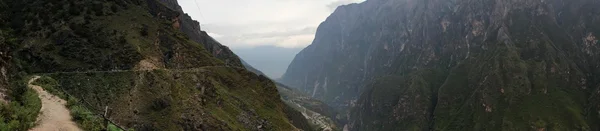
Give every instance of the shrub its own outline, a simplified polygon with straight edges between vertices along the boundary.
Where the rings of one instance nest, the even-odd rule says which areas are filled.
[[[19,86],[18,88],[25,88],[25,92],[20,95],[19,101],[14,101],[7,105],[4,104],[0,105],[0,129],[5,130],[26,130],[34,126],[37,117],[41,106],[41,101],[33,90],[31,90],[26,87]]]
[[[118,12],[118,8],[119,9],[117,5],[116,4],[112,4],[111,7],[111,11],[114,12]]]
[[[104,5],[101,3],[95,3],[92,5],[92,9],[96,14],[96,16],[102,16],[104,14],[104,10],[102,9],[104,9]]]
[[[31,84],[41,86],[43,89],[52,94],[56,96],[57,96],[62,99],[66,99],[67,97],[67,95],[63,93],[59,88],[58,90],[57,84],[58,86],[58,82],[50,77],[44,76],[42,76],[34,82]]]
[[[90,111],[86,108],[76,103],[71,103],[69,107],[72,116],[74,121],[76,121],[82,129],[92,131],[99,131],[104,129],[103,124],[104,119],[96,115],[92,112]],[[72,101],[71,99],[68,101]]]
[[[152,104],[151,108],[156,111],[159,111],[167,108],[171,106],[171,103],[169,99],[167,98],[159,98],[161,99],[157,99],[152,102]]]
[[[123,131],[114,125],[115,124],[110,123],[107,128],[108,130],[109,131]]]
[[[142,27],[140,31],[140,34],[145,37],[148,36],[149,32],[148,34],[148,26],[146,25],[142,25]]]
[[[76,16],[80,15],[81,14],[81,10],[80,7],[79,7],[72,5],[69,9],[70,14]]]

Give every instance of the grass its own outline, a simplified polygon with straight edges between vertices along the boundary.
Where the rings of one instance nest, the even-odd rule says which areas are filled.
[[[41,107],[41,103],[35,92],[29,89],[22,97],[22,101],[18,102],[12,102],[8,105],[1,105],[0,110],[0,130],[5,131],[22,130],[26,130],[34,126],[38,114]]]
[[[113,124],[109,122],[109,125],[105,125],[106,121],[102,117],[88,109],[85,105],[81,100],[71,95],[69,95],[62,90],[58,82],[52,78],[48,76],[42,76],[36,81],[32,84],[40,86],[50,93],[59,97],[62,99],[67,100],[67,107],[70,111],[70,113],[74,120],[78,125],[81,128],[88,131],[98,131],[107,130],[112,131],[116,128]]]
[[[0,105],[0,131],[26,130],[34,126],[41,106],[41,101],[38,96],[36,92],[26,86],[27,80],[23,79],[21,80],[15,80],[11,86],[11,88],[13,91],[13,101],[7,105],[3,104]]]
[[[286,116],[284,107],[274,85],[267,79],[262,80],[257,76],[249,72],[225,67],[210,67],[205,69],[195,70],[170,70],[138,71],[130,71],[110,73],[75,73],[53,74],[49,75],[61,86],[57,88],[63,89],[70,94],[76,94],[75,97],[90,103],[90,111],[97,113],[102,112],[107,105],[110,111],[108,117],[122,125],[141,125],[131,128],[144,129],[179,130],[201,123],[208,129],[246,130],[261,125],[274,130],[288,130],[292,129],[291,125]],[[260,121],[267,120],[266,124]],[[249,121],[240,121],[244,119]]]
[[[9,15],[17,18],[13,28],[18,29],[15,34],[20,37],[19,43],[11,53],[16,69],[27,73],[76,72],[122,70],[138,70],[140,60],[151,60],[150,63],[162,69],[150,71],[128,71],[109,73],[61,73],[47,74],[35,83],[60,97],[69,101],[68,106],[78,124],[86,130],[102,130],[110,127],[100,123],[101,119],[93,115],[104,112],[105,107],[109,107],[107,117],[116,122],[115,124],[143,130],[151,129],[168,130],[244,130],[261,126],[274,130],[289,130],[293,129],[284,112],[285,105],[281,102],[276,89],[272,82],[264,77],[259,77],[249,72],[227,68],[213,68],[200,71],[178,72],[177,69],[186,69],[210,66],[224,66],[224,62],[214,57],[200,44],[192,41],[177,29],[172,28],[170,18],[159,18],[150,14],[154,10],[146,5],[156,1],[131,0],[100,2],[87,0],[56,3],[59,1],[40,1],[27,0],[14,2],[13,10],[18,13]],[[52,25],[40,29],[40,25]],[[160,13],[176,13],[167,11]],[[37,15],[47,13],[52,15]],[[169,16],[178,14],[163,14]],[[31,7],[26,5],[40,5]],[[201,91],[198,86],[203,86]]]

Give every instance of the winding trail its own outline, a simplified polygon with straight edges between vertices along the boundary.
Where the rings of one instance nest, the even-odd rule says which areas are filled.
[[[42,106],[36,122],[37,125],[28,131],[83,131],[77,125],[71,118],[70,112],[66,106],[66,101],[60,98],[45,91],[42,87],[31,84],[41,77],[39,76],[34,76],[28,83],[28,87],[33,89],[37,92],[38,96],[41,100]],[[50,74],[70,74],[93,73],[109,73],[132,72],[146,72],[150,70],[112,70],[110,71],[86,71],[64,72],[42,73],[47,75]],[[236,69],[245,69],[245,68],[225,66],[205,66],[199,68],[185,69],[169,70],[175,72],[198,72],[207,71],[206,68],[217,68],[224,67]]]
[[[36,122],[37,126],[36,126],[28,131],[82,131],[77,125],[71,118],[70,111],[66,107],[66,101],[58,97],[47,92],[41,87],[36,85],[32,85],[33,82],[40,78],[40,76],[35,76],[34,78],[30,79],[28,83],[28,87],[33,89],[37,92],[38,96],[41,100],[42,106]]]

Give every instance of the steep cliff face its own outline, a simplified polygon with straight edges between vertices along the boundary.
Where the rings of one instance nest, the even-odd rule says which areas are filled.
[[[479,130],[483,129],[500,130],[578,130],[598,130],[598,92],[600,69],[599,45],[600,27],[596,23],[600,22],[600,2],[592,0],[577,0],[573,1],[557,0],[456,0],[452,1],[438,0],[368,0],[364,3],[341,6],[324,22],[320,25],[313,43],[296,56],[282,80],[286,84],[298,88],[339,108],[346,109],[353,107],[348,128],[354,130]]]

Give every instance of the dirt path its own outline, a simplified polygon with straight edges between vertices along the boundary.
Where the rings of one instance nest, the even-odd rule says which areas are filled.
[[[34,89],[38,93],[38,97],[41,99],[42,105],[40,112],[38,116],[36,124],[38,125],[31,129],[29,131],[81,131],[77,124],[71,120],[70,111],[65,107],[66,101],[45,91],[42,87],[35,85],[31,85],[34,81],[40,78],[39,76],[36,76],[30,80],[27,87]]]

